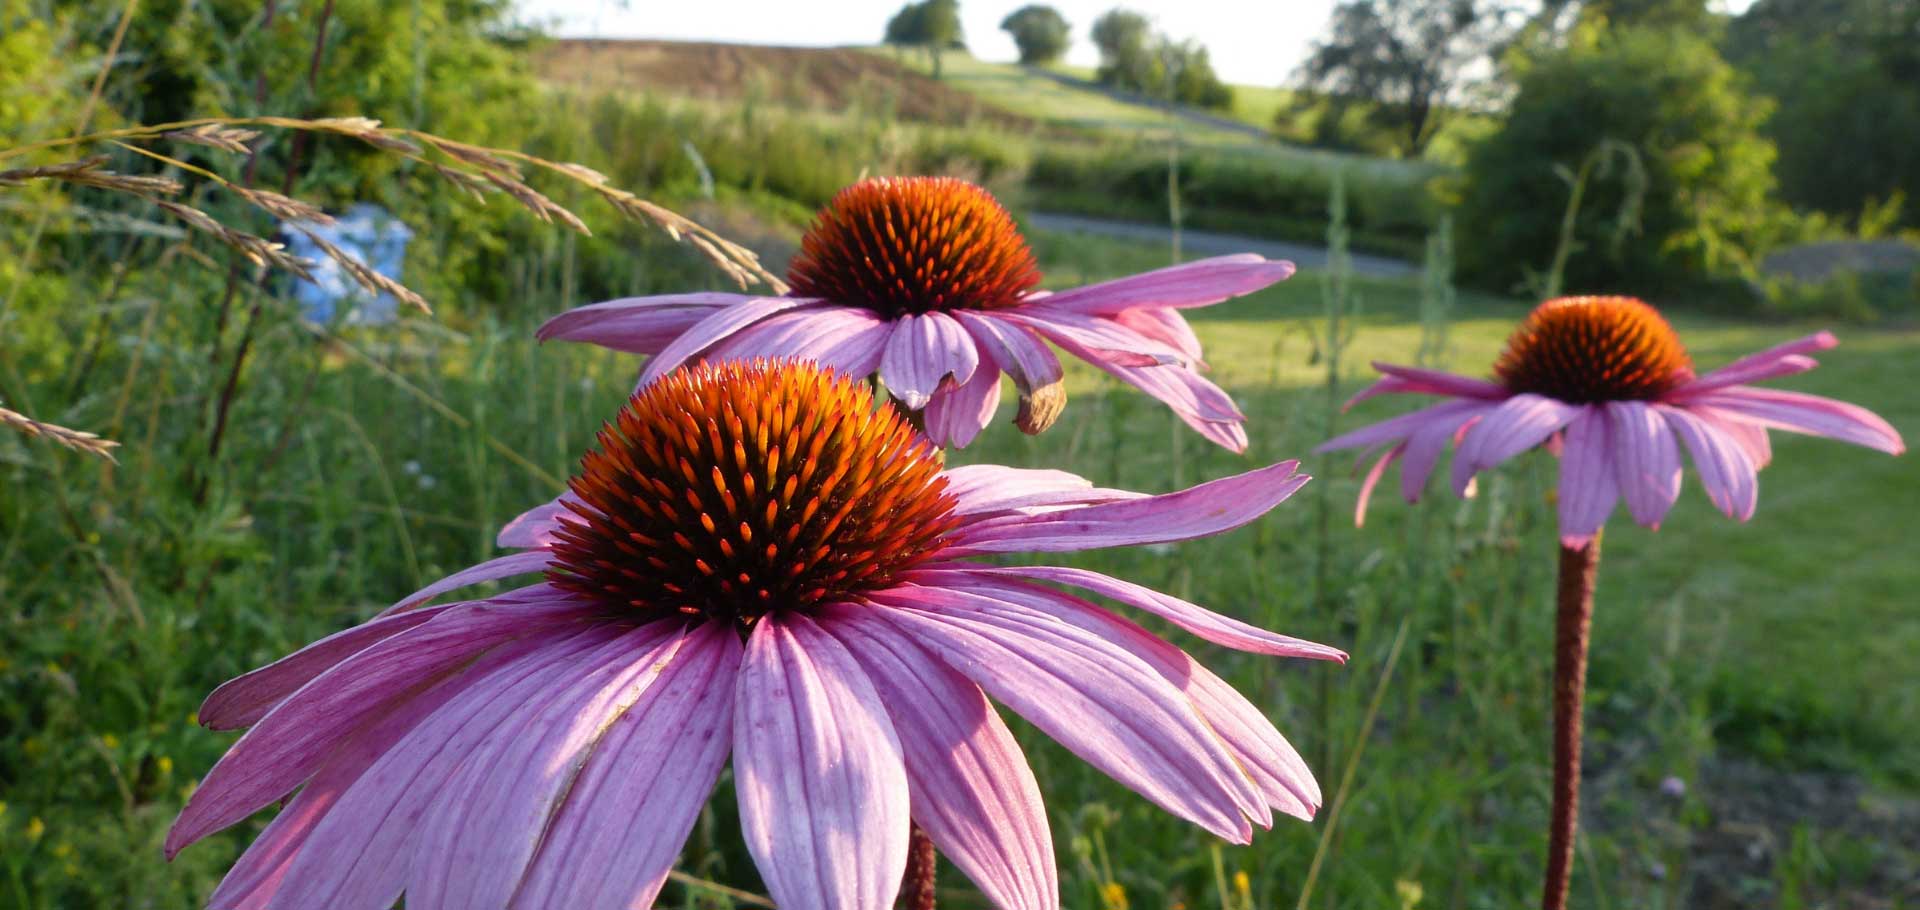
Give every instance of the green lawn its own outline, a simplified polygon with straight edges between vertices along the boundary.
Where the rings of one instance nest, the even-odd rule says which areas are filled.
[[[571,303],[557,246],[531,251],[509,302],[322,346],[273,311],[205,505],[189,497],[203,445],[192,409],[206,399],[204,355],[184,333],[204,317],[205,287],[152,287],[153,300],[106,313],[91,303],[48,317],[34,336],[56,351],[63,334],[104,317],[136,333],[152,307],[151,344],[110,349],[66,418],[127,441],[115,468],[0,435],[0,904],[26,909],[95,906],[195,907],[264,817],[162,864],[159,838],[184,797],[231,738],[194,727],[192,710],[218,681],[363,618],[421,583],[490,556],[497,524],[550,494],[629,387],[631,358],[529,339],[536,318]],[[998,424],[956,460],[1069,468],[1104,484],[1158,492],[1293,456],[1319,479],[1254,527],[1180,547],[1080,554],[1073,561],[1179,594],[1261,624],[1349,649],[1346,667],[1258,659],[1173,636],[1268,710],[1317,770],[1331,802],[1314,824],[1282,820],[1248,847],[1228,847],[1151,807],[1021,726],[1050,806],[1067,907],[1098,907],[1116,885],[1135,907],[1291,907],[1324,848],[1312,889],[1332,907],[1398,906],[1417,887],[1424,907],[1509,907],[1533,899],[1547,802],[1545,734],[1552,547],[1549,458],[1533,455],[1489,477],[1471,503],[1438,495],[1414,508],[1383,494],[1364,529],[1352,529],[1349,459],[1310,453],[1330,429],[1318,277],[1306,273],[1266,293],[1193,314],[1216,375],[1252,415],[1253,451],[1241,457],[1204,444],[1152,401],[1075,366],[1064,420],[1039,439]],[[1920,723],[1910,671],[1920,623],[1910,606],[1920,571],[1904,533],[1920,504],[1913,463],[1828,442],[1782,438],[1753,524],[1726,522],[1692,489],[1657,535],[1615,520],[1603,565],[1593,683],[1588,845],[1576,870],[1576,900],[1597,907],[1701,905],[1699,888],[1785,906],[1790,896],[1868,894],[1915,866],[1913,839],[1867,842],[1848,826],[1777,811],[1776,843],[1803,835],[1828,858],[1866,853],[1869,863],[1799,862],[1782,851],[1739,882],[1699,860],[1728,794],[1704,784],[1721,762],[1757,756],[1781,770],[1832,769],[1892,794],[1911,786],[1920,755],[1906,732]],[[1920,335],[1852,329],[1819,371],[1781,384],[1857,400],[1913,434],[1920,426]],[[1364,315],[1342,362],[1340,396],[1365,381],[1367,358],[1410,360],[1421,338],[1415,285],[1358,281]],[[1043,236],[1036,241],[1055,286],[1163,263],[1159,249]],[[1464,294],[1448,324],[1449,365],[1482,372],[1524,305]],[[724,785],[682,862],[688,873],[756,890]],[[1676,320],[1704,366],[1807,330],[1682,317]],[[48,354],[21,365],[36,400],[61,401],[79,358]],[[1383,400],[1336,419],[1339,428],[1384,417],[1407,405]],[[949,869],[947,907],[981,907]],[[1668,774],[1697,784],[1681,802],[1656,794]]]

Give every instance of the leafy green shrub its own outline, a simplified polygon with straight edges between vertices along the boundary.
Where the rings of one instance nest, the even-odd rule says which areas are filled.
[[[1568,178],[1604,142],[1631,145],[1643,167],[1644,185],[1631,189],[1621,179],[1594,179],[1586,185],[1573,232],[1574,250],[1565,270],[1565,288],[1582,292],[1650,293],[1662,290],[1698,289],[1705,280],[1736,271],[1770,228],[1773,148],[1758,132],[1769,105],[1745,93],[1738,75],[1703,38],[1685,33],[1627,29],[1606,32],[1582,28],[1565,47],[1517,63],[1517,90],[1506,124],[1470,151],[1459,220],[1464,234],[1475,239],[1462,247],[1461,268],[1467,280],[1502,290],[1514,287],[1528,270],[1544,269],[1553,258],[1571,191]]]
[[[1903,271],[1859,272],[1841,271],[1823,280],[1807,282],[1784,279],[1771,280],[1765,283],[1762,309],[1768,315],[1784,319],[1835,319],[1861,323],[1874,322],[1884,318],[1909,318],[1920,313],[1920,269]]]

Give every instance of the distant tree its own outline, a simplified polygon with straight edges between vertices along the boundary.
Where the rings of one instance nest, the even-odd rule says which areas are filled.
[[[921,0],[921,2],[908,2],[887,22],[884,39],[887,44],[899,46],[918,46],[925,49],[931,59],[934,78],[942,77],[942,53],[949,48],[964,47],[957,0]]]
[[[1219,78],[1212,67],[1207,49],[1194,41],[1176,42],[1162,38],[1158,45],[1163,81],[1171,84],[1159,91],[1181,103],[1213,109],[1225,109],[1232,107],[1233,97],[1232,88]]]
[[[1136,91],[1149,91],[1156,82],[1158,64],[1152,46],[1154,34],[1150,21],[1142,14],[1122,8],[1114,8],[1093,22],[1091,36],[1100,53],[1101,63],[1097,71],[1097,80],[1102,83]]]
[[[1010,14],[1000,24],[1000,28],[1011,35],[1019,50],[1020,62],[1024,64],[1042,64],[1052,62],[1060,58],[1069,46],[1071,26],[1058,10],[1050,6],[1032,4],[1021,8]]]
[[[1793,206],[1843,216],[1857,215],[1870,204],[1904,196],[1904,224],[1920,226],[1920,159],[1913,150],[1920,133],[1920,3],[1913,0],[1759,0],[1728,25],[1725,45],[1728,58],[1748,75],[1755,90],[1774,99],[1779,107],[1764,129],[1780,150],[1775,169],[1783,199]]]
[[[1509,33],[1505,13],[1485,0],[1346,0],[1335,9],[1329,35],[1317,43],[1298,73],[1304,88],[1322,93],[1339,107],[1358,102],[1372,103],[1371,117],[1400,131],[1404,153],[1418,156],[1437,129],[1447,101],[1463,88],[1475,64],[1485,61]]]
[[[1193,41],[1175,41],[1155,32],[1149,19],[1138,13],[1117,7],[1095,21],[1091,35],[1103,58],[1095,79],[1103,84],[1159,98],[1165,98],[1185,104],[1216,108],[1231,107],[1233,90],[1214,73],[1207,49]]]

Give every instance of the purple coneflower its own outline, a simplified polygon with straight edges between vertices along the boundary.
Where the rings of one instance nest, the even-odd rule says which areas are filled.
[[[980,465],[943,470],[940,451],[860,383],[808,365],[755,361],[683,368],[642,389],[605,429],[563,498],[526,514],[502,531],[500,544],[522,550],[434,583],[378,617],[220,686],[199,714],[210,728],[250,728],[203,780],[167,837],[168,854],[294,794],[213,894],[214,908],[380,910],[404,893],[408,909],[650,907],[729,757],[747,845],[776,903],[791,910],[891,907],[908,860],[909,824],[917,825],[999,908],[1058,908],[1057,875],[1039,786],[989,695],[1152,803],[1240,844],[1277,812],[1309,819],[1321,794],[1298,754],[1254,705],[1180,649],[1118,614],[1053,586],[1078,589],[1152,614],[1208,641],[1257,654],[1344,660],[1341,651],[1262,630],[1179,599],[1080,568],[999,566],[980,557],[1181,541],[1250,523],[1306,483],[1292,461],[1158,497],[1095,487],[1071,473]],[[546,580],[493,598],[422,607],[454,588],[538,570]]]
[[[1450,476],[1455,493],[1467,496],[1475,474],[1543,444],[1560,455],[1558,509],[1560,542],[1554,695],[1554,792],[1543,906],[1553,910],[1565,906],[1578,804],[1581,707],[1599,540],[1603,525],[1622,498],[1636,523],[1656,529],[1679,495],[1682,445],[1690,453],[1707,497],[1721,512],[1743,521],[1752,516],[1757,498],[1757,472],[1770,461],[1769,428],[1828,437],[1895,454],[1905,451],[1901,436],[1881,418],[1857,406],[1826,398],[1746,385],[1809,370],[1818,364],[1808,354],[1838,343],[1824,332],[1757,353],[1698,377],[1675,331],[1654,307],[1629,297],[1585,296],[1551,299],[1540,304],[1510,337],[1489,382],[1436,371],[1375,363],[1385,376],[1348,403],[1391,392],[1447,396],[1449,401],[1340,436],[1318,450],[1389,447],[1366,475],[1355,511],[1359,524],[1372,490],[1390,463],[1402,459],[1402,494],[1416,502],[1448,441],[1457,444]]]
[[[1245,450],[1244,416],[1227,394],[1196,371],[1203,366],[1200,342],[1178,310],[1209,305],[1269,286],[1293,274],[1294,264],[1249,254],[1213,258],[1055,293],[1034,290],[1041,277],[1030,249],[1007,211],[984,189],[954,178],[869,178],[846,188],[819,212],[788,272],[792,291],[786,296],[697,293],[621,299],[578,308],[551,319],[538,334],[652,356],[640,379],[644,385],[690,360],[777,357],[813,360],[847,376],[877,375],[901,406],[920,415],[927,433],[941,446],[965,447],[991,421],[999,402],[1001,373],[1011,377],[1019,394],[1018,427],[1032,434],[1048,428],[1065,405],[1061,365],[1047,341],[1163,401],[1203,436],[1236,452]]]

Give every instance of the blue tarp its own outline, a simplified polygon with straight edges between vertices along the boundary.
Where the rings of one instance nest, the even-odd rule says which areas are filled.
[[[344,323],[358,325],[386,324],[396,320],[398,302],[390,293],[372,294],[356,284],[339,264],[328,257],[302,230],[314,233],[380,274],[400,282],[405,250],[413,231],[382,208],[368,203],[357,203],[330,225],[307,222],[289,223],[285,232],[289,252],[315,262],[311,270],[315,280],[294,279],[294,295],[304,318],[320,323],[331,323],[342,310]]]

